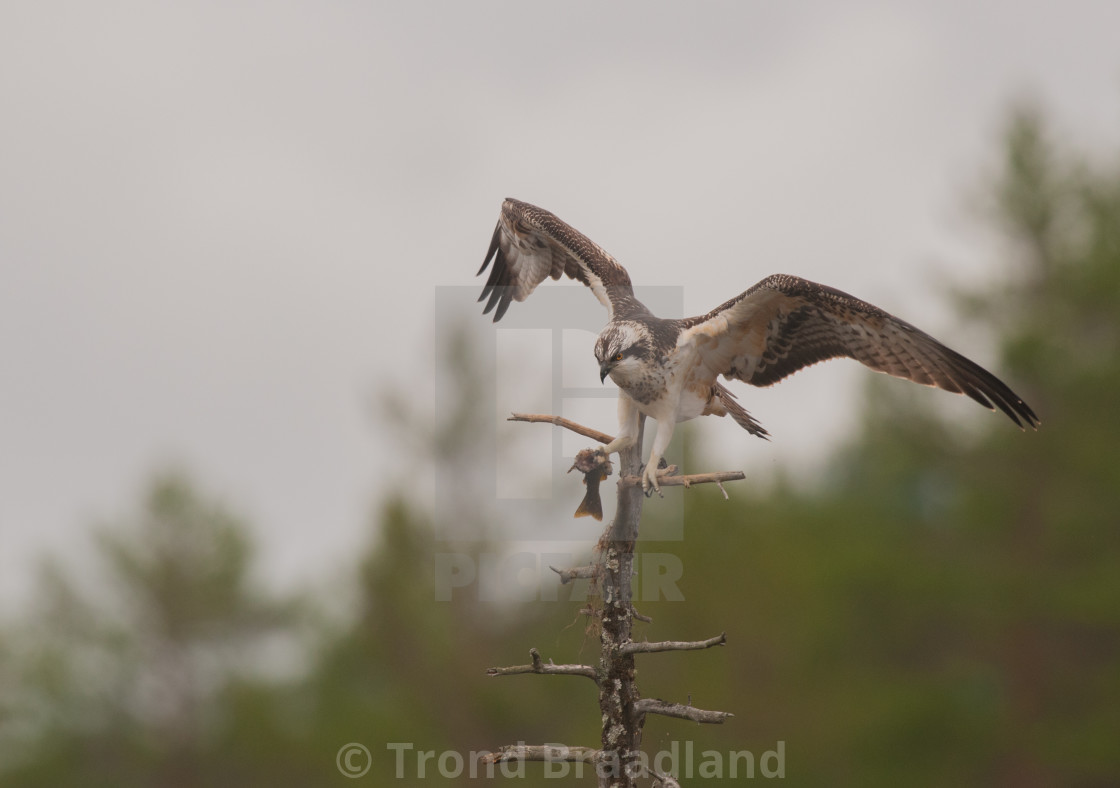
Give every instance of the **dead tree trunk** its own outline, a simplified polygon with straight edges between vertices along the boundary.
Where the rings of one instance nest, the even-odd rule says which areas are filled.
[[[704,641],[633,642],[632,626],[635,615],[632,594],[633,561],[644,498],[640,477],[641,440],[635,446],[621,453],[616,514],[600,542],[599,560],[593,566],[557,569],[562,584],[578,577],[595,577],[602,600],[597,611],[600,635],[600,654],[597,666],[544,664],[536,648],[530,650],[532,665],[488,669],[488,675],[495,676],[529,673],[585,676],[598,684],[602,727],[600,748],[515,745],[504,747],[487,757],[492,762],[512,760],[593,763],[601,788],[632,788],[638,779],[647,778],[655,785],[679,786],[672,776],[654,772],[640,750],[646,714],[658,714],[704,723],[722,723],[731,713],[698,709],[689,705],[642,698],[636,682],[635,654],[665,651],[702,649],[725,644],[724,633]],[[740,471],[690,476],[666,476],[659,481],[664,486],[683,486],[711,482],[717,483],[744,478]],[[611,437],[558,417],[515,414],[510,420],[552,423],[606,443]]]
[[[641,486],[619,484],[615,517],[607,530],[607,540],[601,555],[600,587],[602,596],[600,616],[599,702],[603,722],[601,740],[604,757],[599,773],[600,785],[614,787],[632,786],[633,764],[640,751],[643,717],[635,707],[641,696],[637,687],[634,654],[624,651],[623,647],[630,643],[634,608],[632,598],[633,561],[644,497]],[[620,453],[620,475],[623,479],[640,474],[641,438],[634,446]]]

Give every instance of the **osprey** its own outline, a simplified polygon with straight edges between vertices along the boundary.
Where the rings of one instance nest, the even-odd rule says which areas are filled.
[[[774,274],[704,315],[682,319],[659,319],[635,298],[628,272],[601,247],[548,211],[515,199],[506,199],[479,275],[494,264],[479,300],[486,300],[484,315],[495,309],[494,322],[500,320],[513,300],[524,301],[547,276],[558,280],[562,274],[587,285],[607,310],[609,320],[594,345],[602,381],[609,375],[619,388],[617,438],[599,449],[605,456],[631,446],[639,434],[639,413],[655,420],[657,428],[650,455],[641,476],[644,491],[659,490],[657,467],[671,440],[676,423],[705,415],[729,416],[750,433],[766,439],[768,433],[735,401],[733,393],[716,379],[721,375],[764,388],[807,366],[835,357],[850,357],[879,372],[966,395],[989,409],[999,408],[1020,427],[1038,428],[1039,420],[1030,407],[994,375],[917,328],[868,303],[833,288],[790,275]]]

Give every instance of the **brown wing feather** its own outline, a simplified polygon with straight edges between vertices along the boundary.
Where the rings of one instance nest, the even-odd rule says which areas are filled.
[[[545,278],[559,279],[563,275],[578,281],[589,287],[612,316],[622,304],[634,300],[632,287],[627,271],[607,253],[585,236],[548,211],[514,199],[505,200],[486,256],[478,274],[482,274],[490,263],[494,264],[479,301],[487,300],[484,315],[497,307],[493,321],[499,321],[513,300],[524,301]]]
[[[704,316],[687,320],[679,344],[692,343],[713,378],[720,374],[758,386],[768,386],[809,365],[834,357],[850,357],[877,371],[968,396],[989,409],[999,408],[1019,426],[1037,427],[1039,420],[1030,407],[996,376],[909,324],[870,304],[841,291],[792,276],[773,275]]]

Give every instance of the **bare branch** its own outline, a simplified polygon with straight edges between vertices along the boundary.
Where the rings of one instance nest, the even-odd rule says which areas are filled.
[[[561,584],[566,584],[576,579],[588,579],[596,577],[600,571],[596,565],[588,565],[584,566],[576,567],[565,569],[560,569],[554,566],[548,567],[559,575]]]
[[[529,745],[520,744],[503,746],[496,752],[488,754],[481,759],[483,763],[497,763],[505,761],[568,762],[597,763],[601,756],[601,750],[585,747],[569,747],[562,745]]]
[[[659,471],[659,484],[666,486],[683,486],[687,488],[694,484],[711,483],[720,484],[723,490],[721,482],[740,480],[746,478],[742,471],[714,472],[681,476],[669,475],[676,472],[676,465]],[[609,443],[613,440],[613,436],[577,423],[563,417],[544,414],[527,414],[513,413],[506,420],[534,423],[547,423],[562,427],[604,444]],[[624,485],[641,486],[641,477],[636,475],[626,475],[622,481]]]
[[[494,667],[487,669],[486,674],[491,677],[532,673],[546,675],[571,675],[584,676],[593,680],[598,684],[598,678],[593,667],[585,665],[556,665],[550,661],[547,665],[542,661],[538,650],[533,647],[530,651],[533,664],[527,665],[504,667]]]
[[[634,705],[634,712],[642,714],[655,714],[694,721],[698,723],[721,724],[727,719],[734,716],[731,712],[713,711],[705,710],[678,703],[668,703],[659,699],[645,698],[637,701]]]
[[[726,642],[726,633],[721,633],[720,635],[701,641],[673,641],[651,642],[630,642],[619,645],[620,652],[628,654],[641,653],[648,653],[683,650],[697,650],[710,648],[714,646],[723,646]]]
[[[648,769],[647,774],[654,782],[653,784],[662,788],[681,788],[680,783],[671,775],[660,772],[652,769]]]
[[[607,434],[579,424],[563,417],[541,414],[523,414],[513,413],[506,421],[518,421],[534,423],[548,423],[565,428],[603,444],[611,443],[613,436]]]
[[[680,476],[660,475],[665,471],[660,471],[658,479],[659,486],[683,486],[687,488],[695,484],[712,483],[720,484],[726,481],[733,481],[745,479],[745,474],[740,471],[713,472]],[[634,475],[627,475],[620,482],[626,486],[642,486],[642,477]]]

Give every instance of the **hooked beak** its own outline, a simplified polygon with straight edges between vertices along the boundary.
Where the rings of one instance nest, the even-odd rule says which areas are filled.
[[[601,383],[605,382],[605,379],[613,366],[609,360],[600,364],[600,377]]]

